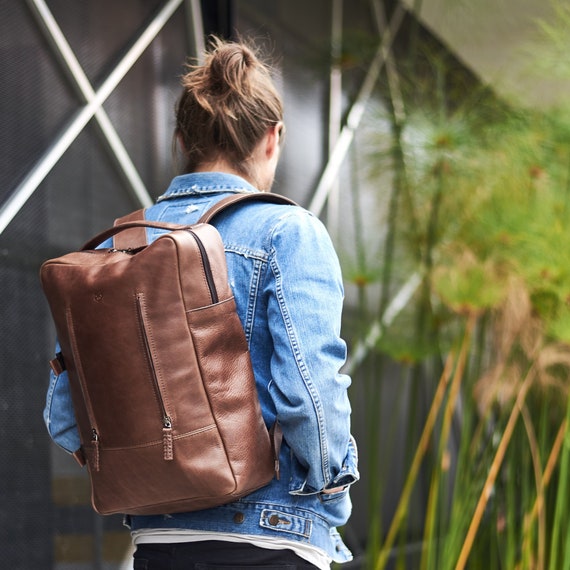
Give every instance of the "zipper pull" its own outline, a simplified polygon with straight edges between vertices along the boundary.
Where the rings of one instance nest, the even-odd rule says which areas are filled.
[[[100,471],[100,458],[99,441],[99,437],[96,429],[92,427],[92,435],[91,439],[94,453],[93,458],[93,467],[95,471]]]
[[[171,419],[167,416],[165,416],[163,422],[163,442],[164,460],[168,461],[173,460],[173,445],[172,428]]]
[[[272,448],[274,461],[274,466],[275,478],[280,481],[280,460],[279,458],[282,440],[283,436],[281,427],[277,419],[269,431]]]

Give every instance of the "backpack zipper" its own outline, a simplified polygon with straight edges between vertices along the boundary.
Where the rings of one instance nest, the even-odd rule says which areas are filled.
[[[151,371],[151,378],[160,409],[161,415],[163,438],[163,454],[164,460],[173,460],[173,450],[172,421],[167,411],[160,387],[152,353],[151,343],[149,336],[149,328],[147,324],[144,302],[144,295],[140,292],[136,294],[136,304],[138,317],[148,363]]]
[[[210,294],[212,304],[217,304],[219,301],[211,268],[207,254],[206,250],[200,238],[191,230],[186,230],[191,234],[195,240],[199,249],[207,284]]]
[[[91,430],[91,441],[93,448],[93,464],[92,466],[95,471],[100,471],[100,461],[99,438],[95,417],[84,376],[82,365],[79,355],[72,316],[71,308],[67,306],[66,313],[66,320],[74,363],[84,401]]]

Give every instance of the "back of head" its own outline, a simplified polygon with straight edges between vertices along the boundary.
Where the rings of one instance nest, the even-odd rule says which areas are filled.
[[[246,176],[250,173],[248,162],[255,148],[270,127],[283,120],[283,105],[273,83],[269,67],[260,61],[253,49],[242,43],[228,42],[213,37],[210,50],[206,55],[203,65],[191,66],[182,80],[184,91],[177,105],[175,134],[185,159],[185,172],[192,172],[202,165],[215,162],[221,158],[228,162],[234,170]]]

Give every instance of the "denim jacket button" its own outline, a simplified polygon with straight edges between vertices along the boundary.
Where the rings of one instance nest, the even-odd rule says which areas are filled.
[[[277,526],[279,523],[279,516],[275,514],[274,514],[270,516],[269,521],[268,521],[270,525],[275,526]]]
[[[233,518],[234,523],[238,524],[242,524],[244,522],[245,518],[244,514],[241,512],[239,512],[235,514]]]

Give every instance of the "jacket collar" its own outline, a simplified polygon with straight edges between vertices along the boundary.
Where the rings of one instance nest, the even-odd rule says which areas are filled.
[[[174,178],[165,193],[157,199],[161,201],[183,196],[198,196],[208,194],[224,192],[237,193],[241,193],[260,192],[244,179],[236,175],[222,172],[197,172],[178,176]]]

